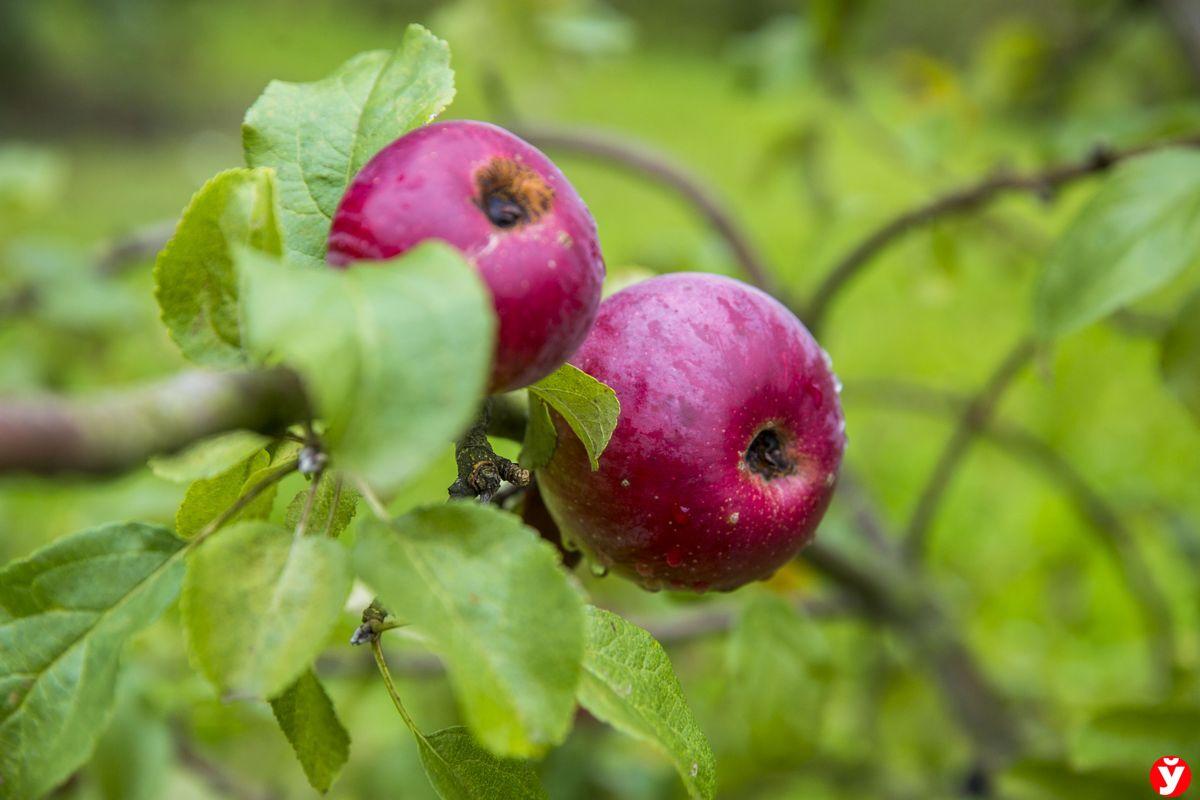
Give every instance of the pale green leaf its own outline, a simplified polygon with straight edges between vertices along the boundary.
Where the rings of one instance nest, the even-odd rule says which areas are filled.
[[[280,695],[271,699],[270,703],[277,722],[291,745],[310,784],[316,791],[326,793],[349,758],[350,737],[338,718],[332,702],[315,674],[310,669],[305,671]]]
[[[336,540],[317,536],[297,537],[279,526],[252,520],[229,527],[197,547],[190,557],[180,602],[192,660],[221,692],[241,697],[270,697],[280,693],[311,664],[337,621],[353,580],[346,551]]]
[[[1192,295],[1179,312],[1162,340],[1161,349],[1161,369],[1166,384],[1200,424],[1200,291]]]
[[[570,364],[564,364],[552,374],[528,387],[531,395],[543,401],[563,418],[585,447],[593,470],[598,469],[600,456],[607,445],[616,426],[620,410],[620,405],[615,393],[611,388]]]
[[[306,532],[337,537],[351,522],[357,511],[359,494],[342,476],[326,471],[319,479],[306,527]],[[311,484],[298,493],[290,503],[285,513],[285,526],[290,530],[296,530],[302,517],[312,488]]]
[[[730,719],[726,731],[757,764],[778,764],[785,767],[809,755],[820,736],[827,675],[827,649],[817,630],[788,603],[774,595],[758,594],[743,611],[727,642],[727,678],[723,703],[727,707],[740,709],[738,715]]]
[[[0,570],[0,601],[12,618],[0,625],[0,794],[16,798],[37,798],[58,784],[87,760],[111,712],[120,650],[127,639],[154,621],[177,597],[183,573],[182,541],[163,528],[136,523],[110,524],[60,539],[25,560],[15,562]]]
[[[276,220],[274,182],[270,170],[233,169],[216,175],[198,191],[184,211],[174,235],[157,258],[154,270],[155,292],[163,322],[185,356],[196,363],[217,367],[230,367],[244,363],[238,317],[237,282],[231,251],[236,244],[276,254],[281,251],[279,228]]]
[[[1081,210],[1053,247],[1036,289],[1034,307],[1035,325],[1043,338],[1059,337],[1082,327],[1160,287],[1200,257],[1200,153],[1184,150],[1170,150],[1132,160],[1115,168],[1104,184]]]
[[[476,503],[456,502],[413,511],[388,525],[369,522],[361,527],[354,560],[359,574],[374,588],[386,608],[399,619],[411,625],[444,660],[461,708],[474,735],[489,751],[502,756],[532,756],[563,740],[570,728],[584,642],[583,603],[559,566],[556,552],[513,515]]]
[[[456,726],[437,731],[427,736],[418,735],[420,758],[431,783],[442,800],[477,800],[482,797],[491,800],[540,800],[547,797],[533,766],[529,761],[498,758],[479,746],[466,727]]]
[[[324,437],[341,467],[364,477],[376,490],[387,494],[427,465],[471,422],[485,391],[492,359],[495,318],[489,296],[476,271],[451,246],[431,241],[395,260],[343,270],[286,264],[247,250],[241,253],[243,320],[248,347],[264,362],[282,361],[299,372],[326,426]]]
[[[176,514],[176,529],[180,536],[189,537],[197,533],[232,506],[245,493],[264,478],[271,458],[265,450],[259,450],[216,477],[194,481],[188,488]],[[277,487],[271,486],[236,514],[229,522],[242,520],[266,518],[271,512]]]
[[[527,469],[538,469],[549,463],[557,446],[557,434],[547,406],[544,402],[530,393],[528,419],[519,459],[521,465]]]
[[[215,477],[249,458],[270,443],[270,438],[251,431],[238,430],[225,433],[196,442],[174,455],[153,457],[149,461],[149,465],[154,474],[167,480],[178,482],[188,482]]]
[[[278,174],[281,225],[287,250],[311,260],[324,260],[331,218],[350,180],[373,155],[396,138],[436,117],[453,100],[454,88],[447,44],[419,25],[409,26],[397,50],[364,52],[344,64],[327,78],[307,84],[272,82],[247,113],[243,126],[243,143],[248,166],[274,168]]]
[[[588,643],[584,659],[584,675],[578,690],[579,702],[593,715],[623,732],[657,749],[675,766],[690,796],[697,798],[715,797],[715,760],[708,742],[690,710],[666,652],[648,632],[612,613],[590,606],[587,610]]]

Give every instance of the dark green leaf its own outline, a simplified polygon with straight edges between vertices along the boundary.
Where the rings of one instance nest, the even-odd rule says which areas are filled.
[[[281,248],[279,230],[275,215],[275,188],[270,170],[233,169],[216,175],[198,191],[184,211],[176,232],[159,255],[154,268],[155,292],[165,326],[186,357],[200,364],[217,367],[235,366],[244,363],[238,317],[237,282],[231,251],[236,244],[278,254]]]
[[[311,663],[320,651],[338,618],[349,593],[352,577],[346,550],[333,539],[317,536],[295,537],[292,532],[268,523],[251,520],[229,527],[197,547],[190,557],[180,605],[193,661],[220,691],[242,697],[271,697],[285,690]]]
[[[708,742],[690,710],[666,652],[649,633],[615,614],[591,606],[587,609],[588,625],[588,643],[584,661],[584,675],[579,687],[579,701],[593,715],[625,733],[656,748],[673,763],[692,798],[711,798],[715,796],[715,760]]]
[[[339,466],[363,476],[376,490],[387,494],[427,465],[469,424],[485,391],[493,350],[495,317],[489,296],[478,275],[456,250],[442,243],[429,242],[390,262],[344,270],[286,264],[249,251],[241,252],[243,323],[248,348],[264,362],[283,361],[300,373],[326,425],[325,440],[333,450]]]
[[[1042,338],[1051,338],[1073,332],[1163,285],[1200,257],[1200,152],[1172,150],[1138,158],[1117,167],[1064,232],[1052,250],[1036,291],[1034,302],[1035,323]]]
[[[1200,424],[1200,292],[1196,292],[1185,303],[1163,339],[1161,349],[1161,369],[1167,385]]]
[[[349,735],[338,718],[332,702],[315,674],[309,668],[281,694],[270,701],[276,720],[291,745],[311,785],[319,792],[326,793],[349,758]]]
[[[620,406],[615,393],[611,388],[570,364],[564,364],[558,370],[529,387],[530,394],[543,401],[563,418],[583,444],[588,454],[593,470],[598,469],[598,459],[607,445],[616,426],[620,410]]]
[[[324,80],[302,84],[273,81],[246,114],[242,132],[247,165],[274,168],[278,178],[281,226],[287,251],[314,260],[324,260],[331,217],[350,180],[375,153],[406,132],[432,120],[453,100],[454,88],[447,44],[419,25],[409,25],[398,50],[365,52],[350,60]]]
[[[371,521],[361,527],[354,560],[359,573],[377,592],[385,608],[410,625],[443,657],[465,718],[479,741],[497,755],[532,756],[563,740],[570,727],[584,644],[583,603],[559,566],[556,552],[513,516],[488,506],[456,502],[414,511],[387,525]]]
[[[0,625],[0,789],[6,798],[40,797],[87,760],[111,710],[120,649],[128,638],[154,621],[178,595],[184,567],[180,554],[183,542],[163,528],[135,523],[106,525],[70,536],[0,570],[0,601],[13,618]]]
[[[421,759],[432,785],[443,800],[477,800],[482,797],[491,800],[538,800],[547,796],[531,763],[523,760],[498,758],[479,746],[465,727],[457,726],[434,732],[427,736],[417,735]]]

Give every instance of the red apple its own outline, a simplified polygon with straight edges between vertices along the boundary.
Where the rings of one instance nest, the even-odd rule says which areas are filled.
[[[594,473],[581,443],[557,416],[558,444],[551,460],[537,475],[543,500],[565,537],[583,548],[598,563],[651,589],[729,590],[769,576],[811,540],[831,498],[845,445],[844,422],[838,396],[839,386],[823,350],[794,315],[765,293],[730,278],[683,272],[654,278],[620,291],[602,303],[594,328],[571,362],[615,390],[622,407],[618,425]]]
[[[556,166],[537,149],[505,130],[483,122],[453,121],[428,125],[406,134],[373,157],[351,182],[333,218],[326,259],[335,266],[394,257],[427,239],[441,239],[458,248],[477,268],[491,291],[499,324],[490,390],[499,393],[532,384],[557,368],[581,345],[595,317],[605,270],[594,221],[580,197]]]

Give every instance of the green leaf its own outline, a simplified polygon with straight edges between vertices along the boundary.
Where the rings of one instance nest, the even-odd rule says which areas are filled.
[[[537,800],[548,797],[531,762],[515,759],[500,759],[479,746],[465,727],[455,726],[425,736],[417,734],[421,760],[432,785],[443,800],[476,800],[483,797],[492,800]]]
[[[149,466],[156,476],[175,482],[188,482],[215,477],[256,454],[270,443],[271,438],[251,431],[239,430],[221,434],[199,441],[173,455],[154,457],[149,460]]]
[[[610,612],[589,606],[587,610],[588,643],[584,661],[584,676],[579,686],[579,702],[593,715],[624,733],[657,749],[673,763],[692,798],[711,798],[715,796],[715,759],[705,736],[694,719],[668,657],[662,647],[648,632]]]
[[[111,712],[120,651],[128,638],[153,622],[177,597],[183,573],[182,541],[163,528],[136,523],[106,525],[60,539],[25,560],[13,562],[0,571],[0,601],[12,618],[0,625],[0,789],[6,797],[38,797],[54,787],[87,760]]]
[[[281,694],[270,701],[275,718],[292,747],[312,788],[322,793],[326,793],[349,758],[350,737],[337,716],[333,704],[316,675],[309,668]]]
[[[447,44],[419,25],[409,25],[398,50],[365,52],[351,59],[325,79],[310,83],[271,82],[247,113],[243,126],[243,143],[248,166],[273,168],[277,171],[281,224],[287,251],[311,259],[323,261],[331,219],[350,180],[374,154],[401,135],[434,119],[453,99],[454,88]]]
[[[238,318],[237,281],[231,250],[237,244],[276,254],[281,252],[279,228],[275,215],[275,190],[271,170],[232,169],[216,175],[198,191],[184,211],[175,233],[158,257],[154,268],[155,292],[163,322],[185,356],[196,363],[217,367],[230,367],[245,363]]]
[[[189,487],[176,513],[176,530],[182,536],[189,537],[194,535],[227,510],[246,492],[266,476],[271,459],[267,451],[259,450],[240,463],[212,478],[195,481]],[[273,486],[263,492],[229,521],[267,518],[271,512],[277,487]]]
[[[1035,292],[1034,313],[1037,330],[1046,339],[1073,332],[1165,284],[1200,256],[1200,153],[1184,150],[1171,150],[1139,158],[1118,166],[1070,224],[1052,250]]]
[[[349,593],[352,577],[346,550],[333,539],[314,536],[297,537],[277,525],[252,520],[232,526],[197,547],[190,557],[180,605],[193,661],[221,692],[241,697],[272,697],[292,683],[322,650]]]
[[[828,657],[824,643],[815,629],[786,602],[772,595],[758,594],[745,609],[727,641],[726,659],[728,674],[723,706],[740,710],[736,718],[728,720],[728,727],[743,749],[759,764],[793,765],[800,759],[807,757],[820,735]]]
[[[1161,368],[1166,384],[1200,424],[1200,292],[1196,292],[1187,300],[1162,340],[1160,357]]]
[[[1162,753],[1147,761],[1143,772],[1132,774],[1128,770],[1112,769],[1081,771],[1066,762],[1046,760],[1026,760],[1018,763],[1004,772],[1000,780],[1000,796],[1016,798],[1020,800],[1062,800],[1066,798],[1087,798],[1091,800],[1125,800],[1150,794],[1147,778],[1151,765]]]
[[[340,476],[326,471],[320,478],[306,528],[306,532],[337,537],[351,522],[357,511],[359,494]],[[289,504],[285,514],[285,526],[290,530],[295,530],[301,519],[311,489],[311,485],[298,493]]]
[[[300,373],[326,427],[325,438],[342,467],[363,477],[379,492],[388,493],[430,463],[470,423],[484,393],[491,365],[495,320],[489,296],[476,271],[451,246],[431,241],[390,262],[342,270],[284,264],[248,250],[241,253],[243,320],[248,347],[265,362],[283,361]]]
[[[477,503],[456,502],[413,511],[388,525],[371,521],[361,527],[354,564],[391,613],[412,626],[443,659],[464,715],[476,738],[493,753],[503,756],[534,756],[564,739],[572,721],[584,641],[584,621],[581,599],[558,564],[557,552],[510,514]]]
[[[547,405],[531,393],[529,399],[529,415],[519,459],[522,466],[528,469],[538,469],[549,463],[557,446],[557,434]]]
[[[1196,724],[1200,716],[1200,708],[1193,704],[1178,704],[1133,706],[1109,709],[1092,719],[1077,732],[1071,751],[1075,761],[1082,767],[1096,767],[1124,765],[1149,769],[1149,765],[1162,756],[1178,754],[1186,755],[1200,751],[1200,727]]]
[[[620,406],[614,390],[570,364],[564,364],[552,374],[528,387],[530,394],[543,401],[563,418],[585,447],[593,470],[598,469],[600,456],[607,445],[616,426],[620,410]]]

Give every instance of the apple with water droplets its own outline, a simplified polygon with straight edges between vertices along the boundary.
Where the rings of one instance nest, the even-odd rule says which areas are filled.
[[[618,425],[594,472],[583,447],[561,418],[553,415],[559,438],[552,459],[536,474],[543,501],[566,538],[584,550],[597,566],[623,575],[652,590],[732,590],[751,581],[767,578],[812,539],[834,491],[846,439],[838,385],[825,352],[791,311],[761,291],[728,277],[681,272],[649,279],[614,294],[602,303],[593,330],[570,362],[615,389],[621,408]]]
[[[362,168],[348,187],[333,218],[326,260],[339,268],[355,262],[384,260],[402,254],[424,240],[440,239],[456,247],[474,264],[490,290],[499,324],[489,390],[495,394],[532,384],[558,368],[583,343],[599,305],[605,269],[594,222],[585,204],[558,168],[535,147],[497,126],[475,121],[449,121],[418,128],[385,147]]]

